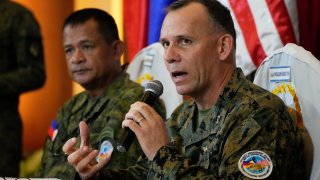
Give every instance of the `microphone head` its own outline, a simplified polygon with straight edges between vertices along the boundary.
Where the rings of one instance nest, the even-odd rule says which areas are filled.
[[[158,97],[161,95],[162,95],[163,91],[163,87],[162,83],[158,80],[155,80],[147,82],[147,84],[145,86],[145,92],[148,91],[154,93],[155,96]]]

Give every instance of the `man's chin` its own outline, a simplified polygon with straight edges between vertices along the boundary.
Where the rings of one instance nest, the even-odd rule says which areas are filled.
[[[186,88],[178,86],[177,85],[176,89],[178,93],[179,94],[184,96],[188,96],[189,94]]]
[[[89,85],[88,80],[84,79],[75,79],[74,81],[80,86],[84,88],[88,87],[90,84]]]

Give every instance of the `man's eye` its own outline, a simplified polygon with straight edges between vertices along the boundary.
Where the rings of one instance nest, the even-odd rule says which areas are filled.
[[[72,48],[68,48],[66,49],[65,50],[65,54],[68,54],[72,53],[73,49]]]
[[[91,45],[83,45],[82,49],[85,50],[91,49],[93,46]]]
[[[192,43],[192,41],[188,39],[182,39],[180,43],[183,45],[188,45]]]
[[[162,42],[162,46],[165,48],[167,48],[169,46],[169,42]]]

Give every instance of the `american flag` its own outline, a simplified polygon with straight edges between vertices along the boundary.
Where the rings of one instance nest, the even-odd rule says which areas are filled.
[[[224,5],[230,9],[234,21],[237,34],[237,66],[242,68],[245,74],[248,75],[258,67],[265,57],[277,49],[284,46],[288,43],[295,43],[304,47],[319,58],[320,54],[320,14],[318,10],[320,7],[320,1],[316,0],[218,0]],[[129,63],[137,53],[143,48],[157,41],[158,41],[162,22],[165,15],[164,9],[175,0],[142,0],[138,1],[124,0],[123,6],[124,18],[124,27],[125,41],[127,45],[128,52],[127,57]]]

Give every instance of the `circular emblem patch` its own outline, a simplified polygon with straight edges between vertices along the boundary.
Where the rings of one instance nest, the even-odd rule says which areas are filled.
[[[101,144],[99,153],[96,157],[96,161],[99,162],[103,159],[111,156],[111,155],[113,151],[113,146],[109,141],[105,140],[105,142],[104,140],[102,144]]]
[[[271,174],[273,167],[272,161],[268,155],[261,151],[255,150],[253,151],[249,151],[242,155],[238,162],[238,167],[241,172],[246,176],[253,179],[263,179],[267,177]]]

